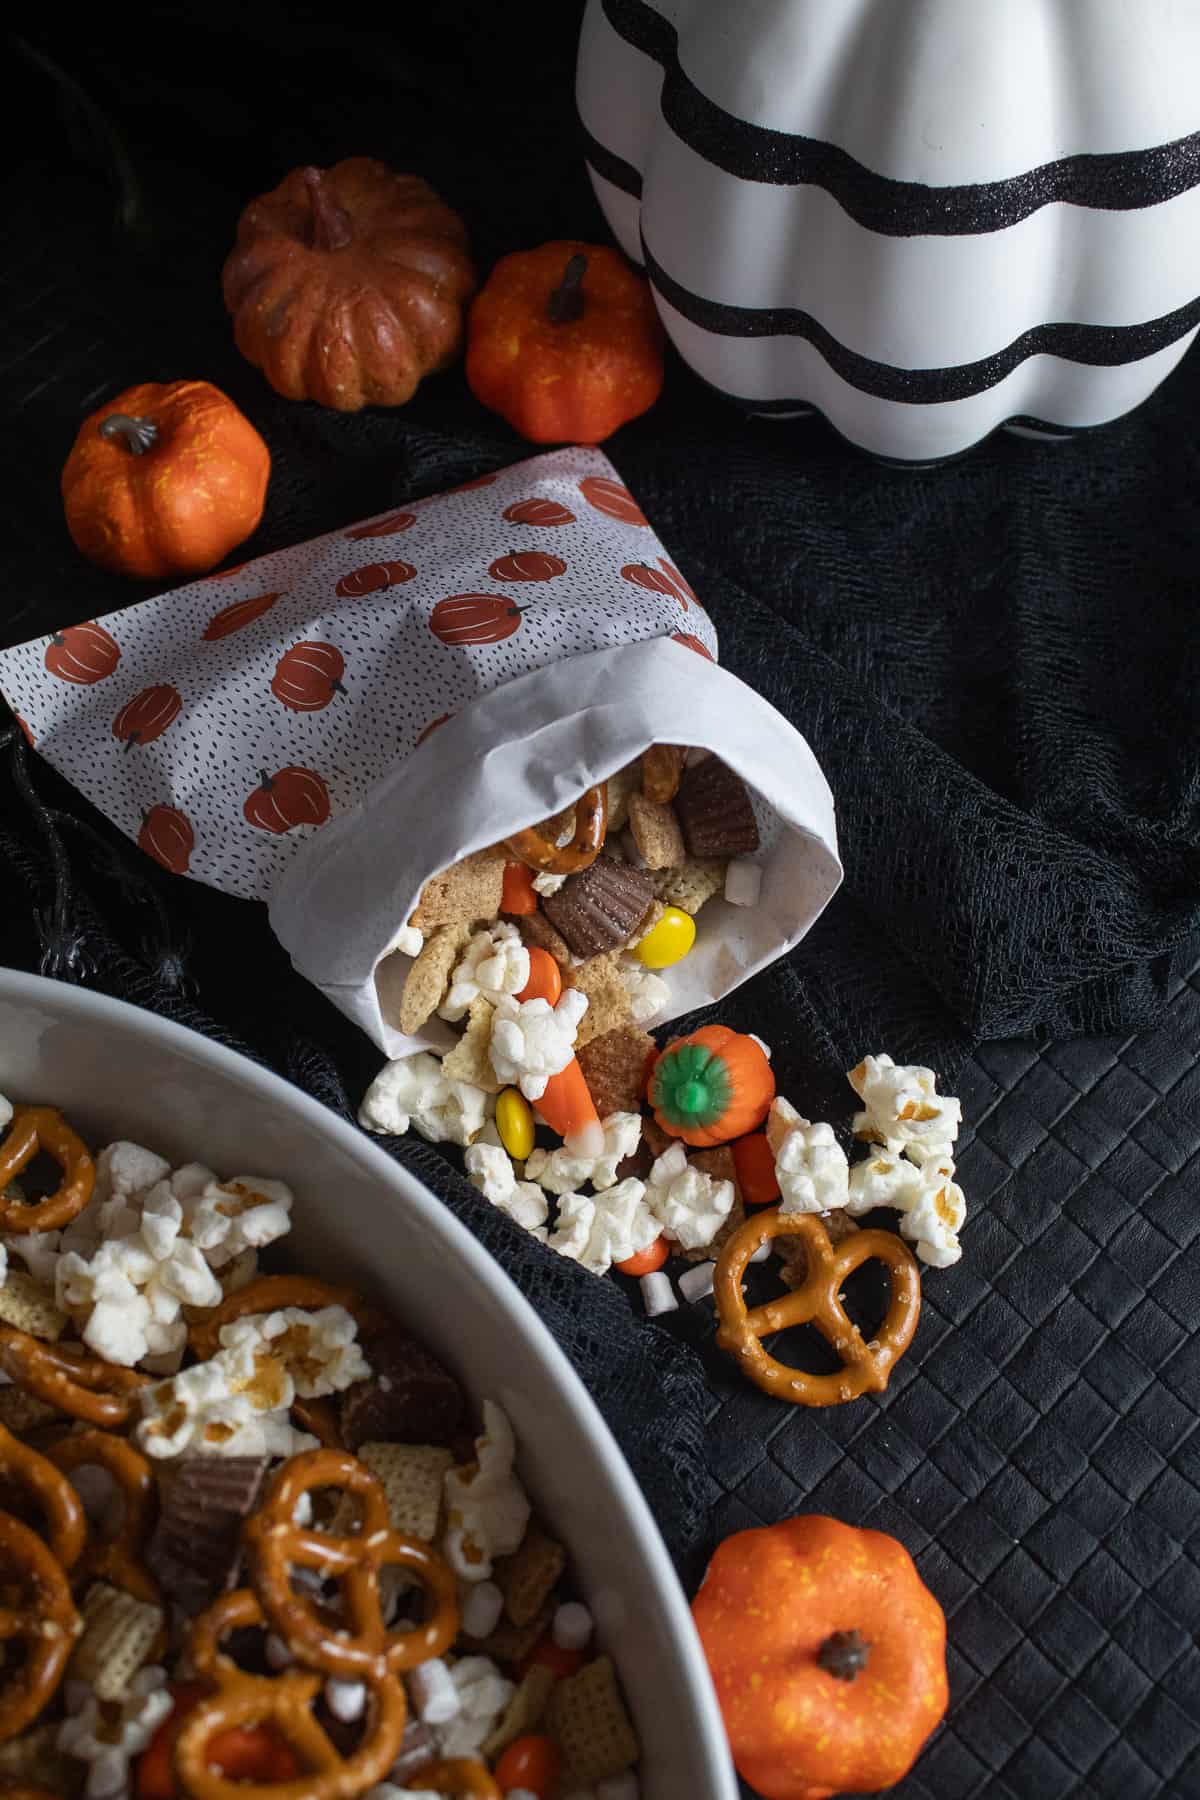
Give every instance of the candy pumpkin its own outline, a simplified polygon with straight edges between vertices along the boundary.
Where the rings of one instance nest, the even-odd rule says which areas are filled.
[[[905,1547],[891,1537],[814,1514],[735,1534],[720,1543],[693,1604],[693,1615],[710,1668],[736,1768],[765,1800],[821,1800],[838,1793],[888,1788],[903,1778],[946,1710],[945,1619],[941,1607],[922,1582]]]
[[[92,414],[82,426],[64,467],[61,484],[67,527],[79,551],[110,572],[150,579],[198,575],[212,569],[254,530],[261,518],[271,466],[268,448],[251,423],[225,395],[207,381],[180,381],[131,387]]]
[[[372,158],[354,157],[325,170],[311,167],[293,170],[274,190],[253,200],[241,215],[236,246],[225,262],[221,285],[240,351],[285,398],[310,399],[341,412],[407,403],[423,376],[446,367],[459,351],[463,334],[463,305],[476,284],[463,223],[421,178],[394,172]]]
[[[654,1062],[647,1091],[657,1123],[670,1135],[698,1147],[722,1144],[756,1130],[764,1121],[775,1093],[775,1081],[768,1059],[756,1039],[715,1024],[670,1042]]]
[[[473,393],[485,406],[501,414],[524,438],[540,443],[598,444],[624,423],[642,414],[658,399],[663,379],[662,331],[647,284],[613,249],[561,240],[502,258],[472,304],[469,318],[466,375]]]

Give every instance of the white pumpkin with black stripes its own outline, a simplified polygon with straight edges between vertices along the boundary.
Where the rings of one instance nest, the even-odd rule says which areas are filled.
[[[924,463],[962,452],[998,426],[1056,436],[1108,422],[1142,402],[1180,359],[1200,324],[1200,6],[1163,0],[1087,0],[752,0],[589,0],[579,54],[578,99],[592,181],[618,242],[647,272],[673,344],[702,379],[756,412],[792,415],[818,409],[849,440],[880,457]]]

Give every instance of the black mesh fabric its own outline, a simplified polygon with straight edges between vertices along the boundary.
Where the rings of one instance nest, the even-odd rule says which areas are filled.
[[[813,744],[838,800],[846,885],[804,945],[720,1009],[773,1044],[780,1085],[813,1117],[849,1118],[843,1071],[870,1049],[928,1062],[981,1096],[980,1043],[1135,1032],[1158,1019],[1200,946],[1200,651],[1193,621],[1200,504],[1197,354],[1132,418],[1061,447],[997,437],[955,465],[916,475],[872,466],[819,424],[742,420],[672,361],[662,402],[605,446],[718,624],[724,663],[764,692]],[[1021,1136],[969,1145],[980,1193],[960,1267],[930,1279],[926,1320],[885,1408],[908,1436],[903,1458],[888,1462],[894,1435],[867,1401],[813,1421],[771,1406],[724,1367],[698,1311],[647,1325],[634,1290],[588,1277],[521,1238],[469,1189],[443,1154],[412,1140],[388,1145],[466,1220],[541,1311],[598,1398],[646,1489],[686,1579],[695,1580],[716,1531],[819,1503],[897,1531],[920,1553],[962,1644],[951,1722],[903,1792],[941,1796],[1200,1793],[1200,1728],[1179,1596],[1197,1592],[1192,1517],[1200,1471],[1184,1467],[1197,1412],[1187,1293],[1195,1294],[1194,1244],[1175,1199],[1169,1240],[1176,1374],[1161,1387],[1152,1332],[1128,1351],[1133,1278],[1151,1289],[1150,1263],[1125,1273],[1145,1194],[1135,1169],[1088,1174],[1125,1151],[1077,1127],[1072,1213],[1088,1242],[1091,1377],[1077,1379],[1065,1326],[1049,1369],[1043,1338],[1083,1280],[1054,1208],[1056,1136],[1039,1162]],[[241,204],[293,166],[366,151],[426,175],[465,214],[480,261],[553,236],[605,237],[577,152],[570,74],[580,7],[447,7],[433,28],[311,25],[275,6],[185,16],[171,7],[41,29],[13,65],[45,124],[5,183],[6,261],[0,272],[0,412],[9,434],[0,642],[16,642],[128,603],[134,590],[79,560],[61,522],[57,475],[82,413],[132,381],[204,374],[235,398],[269,440],[275,467],[265,520],[233,560],[290,544],[521,458],[529,449],[472,400],[459,369],[424,386],[405,410],[345,418],[275,397],[234,350],[217,280]],[[0,751],[0,961],[95,984],[243,1048],[349,1114],[378,1065],[369,1043],[291,971],[260,909],[160,873],[13,736]],[[1144,1484],[1114,1473],[1130,1592],[1160,1584],[1175,1636],[1109,1617],[1098,1553],[1081,1568],[1071,1547],[1106,1530],[1101,1504],[1072,1506],[1073,1482],[1096,1495],[1088,1396],[1099,1390],[1130,1433],[1123,1470],[1157,1442],[1168,1494],[1148,1525],[1138,1519]],[[1042,1545],[1017,1568],[1023,1465],[1046,1498]],[[98,120],[44,62],[47,52],[102,106]],[[1123,1719],[1089,1758],[1088,1716]],[[1186,1159],[1154,1137],[1155,1167],[1178,1174]],[[1060,1472],[1067,1403],[1075,1446],[1070,1482]],[[1161,1131],[1196,1132],[1186,1097]],[[1033,1194],[1043,1247],[1021,1250]],[[1120,1681],[1142,1709],[1125,1730]],[[1194,1055],[1195,1011],[1175,1057]],[[1132,1354],[1146,1379],[1115,1376]]]

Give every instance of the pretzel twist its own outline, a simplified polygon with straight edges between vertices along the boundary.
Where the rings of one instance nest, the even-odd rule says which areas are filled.
[[[55,1107],[15,1106],[7,1135],[0,1144],[0,1230],[18,1234],[56,1229],[66,1225],[81,1212],[93,1193],[95,1169],[89,1150]],[[44,1151],[60,1164],[64,1178],[53,1195],[29,1204],[17,1198],[3,1198],[4,1191],[40,1152]]]
[[[480,1800],[502,1800],[501,1790],[484,1762],[471,1758],[452,1758],[424,1765],[403,1784],[406,1788],[430,1791],[443,1795],[480,1797]]]
[[[680,785],[686,752],[684,745],[656,744],[646,750],[641,757],[641,780],[642,792],[646,799],[661,804],[667,804],[674,799]]]
[[[15,1385],[70,1416],[101,1427],[121,1427],[131,1422],[137,1391],[151,1383],[153,1377],[92,1357],[71,1347],[44,1342],[14,1327],[0,1324],[0,1368]]]
[[[766,1392],[792,1403],[813,1406],[835,1405],[886,1387],[891,1370],[912,1340],[920,1313],[920,1279],[915,1258],[899,1237],[881,1230],[860,1230],[834,1245],[819,1218],[811,1214],[783,1214],[776,1207],[750,1218],[730,1237],[720,1256],[714,1278],[714,1292],[720,1324],[715,1341],[738,1361],[747,1377]],[[807,1266],[804,1283],[780,1299],[748,1311],[740,1285],[750,1258],[759,1247],[781,1235],[796,1235],[803,1244]],[[843,1283],[858,1267],[876,1259],[888,1268],[891,1289],[888,1310],[874,1338],[868,1343],[847,1315],[838,1294]],[[761,1340],[767,1334],[803,1324],[814,1324],[844,1364],[838,1373],[815,1375],[791,1368],[769,1355]]]
[[[384,1779],[399,1752],[404,1734],[406,1709],[402,1682],[390,1674],[369,1682],[370,1694],[364,1734],[351,1757],[342,1758],[311,1709],[325,1682],[321,1673],[291,1668],[271,1678],[241,1671],[220,1648],[222,1637],[240,1627],[263,1627],[268,1622],[254,1592],[241,1588],[221,1597],[194,1622],[188,1646],[197,1675],[214,1683],[215,1690],[188,1714],[175,1744],[174,1767],[179,1789],[192,1800],[355,1800]],[[228,1777],[208,1762],[207,1749],[212,1737],[239,1728],[270,1723],[307,1770],[302,1776],[271,1782],[256,1782]]]
[[[158,1489],[149,1461],[128,1440],[94,1429],[67,1436],[47,1450],[47,1458],[64,1476],[83,1466],[100,1467],[112,1477],[121,1495],[121,1519],[115,1531],[102,1533],[93,1529],[76,1572],[76,1581],[102,1580],[149,1604],[162,1605],[161,1587],[146,1565],[144,1555],[157,1513]]]
[[[32,1531],[9,1513],[0,1512],[0,1561],[5,1603],[0,1606],[0,1639],[5,1645],[20,1640],[25,1648],[24,1662],[6,1672],[0,1690],[0,1742],[8,1742],[34,1721],[52,1699],[61,1682],[81,1626],[66,1573],[48,1546]],[[26,1604],[13,1597],[23,1590],[29,1596]]]
[[[336,1677],[380,1681],[439,1654],[453,1642],[459,1623],[456,1580],[451,1570],[428,1544],[393,1531],[383,1486],[365,1465],[346,1452],[320,1448],[293,1457],[275,1476],[261,1509],[244,1523],[243,1541],[250,1556],[253,1585],[270,1624],[298,1661]],[[431,1604],[428,1621],[408,1629],[387,1630],[378,1586],[381,1567],[400,1565],[428,1591]],[[307,1492],[331,1487],[358,1499],[362,1518],[356,1535],[344,1536],[297,1527],[294,1520],[297,1504]],[[293,1591],[292,1571],[299,1566],[315,1570],[340,1584],[344,1616],[336,1629],[308,1595]]]
[[[546,836],[542,825],[530,826],[506,839],[507,846],[517,858],[540,871],[565,874],[581,872],[595,861],[605,841],[608,809],[607,781],[588,789],[576,804],[574,834],[568,845],[560,846]]]
[[[72,1571],[83,1553],[87,1536],[87,1522],[81,1500],[72,1485],[51,1460],[21,1442],[6,1428],[0,1425],[0,1474],[32,1497],[42,1514],[43,1532],[52,1554],[65,1571]]]

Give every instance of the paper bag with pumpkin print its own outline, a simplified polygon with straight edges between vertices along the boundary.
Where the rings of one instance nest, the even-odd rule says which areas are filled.
[[[765,878],[757,906],[737,909],[718,897],[703,908],[695,950],[671,971],[668,1018],[721,995],[803,936],[840,881],[831,796],[807,745],[783,718],[717,663],[713,623],[606,458],[595,449],[553,453],[0,654],[0,687],[39,752],[164,867],[269,906],[273,927],[298,966],[391,1055],[444,1039],[436,1022],[415,1037],[402,1033],[376,978],[426,880],[463,856],[559,811],[656,742],[685,743],[717,752],[753,789]]]

